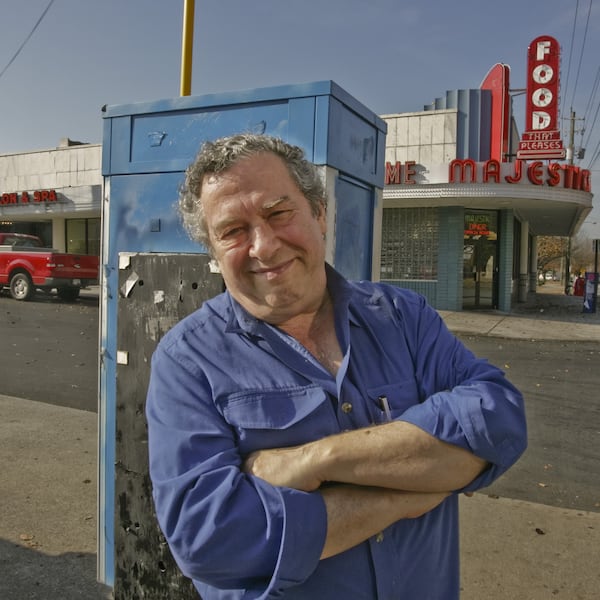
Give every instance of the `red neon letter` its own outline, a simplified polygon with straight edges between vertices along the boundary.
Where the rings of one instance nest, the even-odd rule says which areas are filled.
[[[514,163],[514,174],[505,176],[506,183],[517,183],[521,180],[522,176],[522,161],[517,159]]]
[[[558,163],[551,163],[548,167],[548,177],[547,181],[548,185],[552,187],[557,186],[560,182],[560,173],[562,166]]]
[[[493,159],[484,162],[483,173],[483,182],[487,183],[491,177],[498,184],[500,180],[500,161]]]
[[[470,159],[455,159],[450,163],[449,182],[453,184],[456,180],[455,174],[458,167],[459,171],[459,182],[465,184],[467,167],[470,169],[470,182],[473,183],[476,181],[476,165],[474,160]]]
[[[405,162],[403,182],[405,184],[417,184],[413,176],[416,174],[416,170],[413,168],[417,162],[413,161],[407,161]]]
[[[533,161],[528,167],[527,172],[528,178],[531,183],[535,185],[543,185],[542,176],[543,163],[539,161]]]
[[[394,184],[401,184],[401,162],[396,162],[394,166],[390,162],[386,162],[385,167],[385,185]]]

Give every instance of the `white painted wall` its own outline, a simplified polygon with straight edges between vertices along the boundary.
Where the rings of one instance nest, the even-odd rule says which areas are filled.
[[[418,164],[426,165],[447,163],[456,158],[457,116],[457,110],[452,109],[383,115],[380,117],[388,124],[385,161],[394,164],[398,162],[414,161]]]
[[[55,189],[82,186],[101,185],[102,181],[101,170],[101,154],[102,146],[98,144],[72,146],[15,154],[0,155],[0,193],[46,189]]]
[[[102,158],[102,146],[99,144],[66,146],[53,149],[21,153],[0,155],[0,194],[25,192],[32,193],[39,190],[55,190],[59,197],[57,202],[50,202],[9,205],[0,204],[0,218],[4,220],[19,221],[53,220],[53,240],[59,245],[64,238],[64,218],[91,218],[100,216],[102,182],[101,166]]]

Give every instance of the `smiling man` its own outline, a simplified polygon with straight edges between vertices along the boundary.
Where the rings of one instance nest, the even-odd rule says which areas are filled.
[[[458,493],[486,487],[516,461],[527,445],[523,398],[498,369],[473,356],[445,327],[438,315],[419,295],[383,284],[348,282],[325,262],[326,196],[317,171],[298,148],[268,136],[240,135],[206,143],[187,173],[180,200],[181,214],[192,237],[205,245],[219,265],[227,290],[174,327],[162,340],[153,357],[147,408],[151,476],[158,519],[182,572],[191,577],[204,600],[221,598],[358,599],[455,599],[459,597]]]
[[[325,299],[326,280],[324,268],[325,252],[324,238],[326,230],[325,206],[322,200],[312,209],[291,177],[282,159],[274,154],[264,152],[239,161],[224,173],[208,175],[203,182],[200,194],[208,227],[209,245],[220,266],[229,291],[248,312],[260,319],[279,325],[315,314]]]

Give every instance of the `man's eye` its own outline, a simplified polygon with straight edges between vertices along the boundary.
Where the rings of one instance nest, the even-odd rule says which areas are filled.
[[[275,220],[282,220],[291,217],[291,216],[293,212],[291,209],[281,209],[283,210],[278,210],[271,213],[270,215],[270,219]]]
[[[219,239],[231,239],[237,237],[242,234],[243,230],[243,228],[239,227],[235,227],[223,231],[219,236]]]

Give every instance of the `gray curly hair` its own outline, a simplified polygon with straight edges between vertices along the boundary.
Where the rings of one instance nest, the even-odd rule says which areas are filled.
[[[302,149],[271,136],[252,134],[239,134],[204,142],[198,154],[186,171],[186,177],[180,188],[178,206],[184,227],[192,239],[212,250],[201,197],[201,191],[204,178],[207,174],[218,174],[228,170],[239,160],[265,152],[270,152],[280,157],[285,163],[292,179],[309,203],[313,215],[317,217],[327,203],[325,186],[315,165],[306,159]]]

